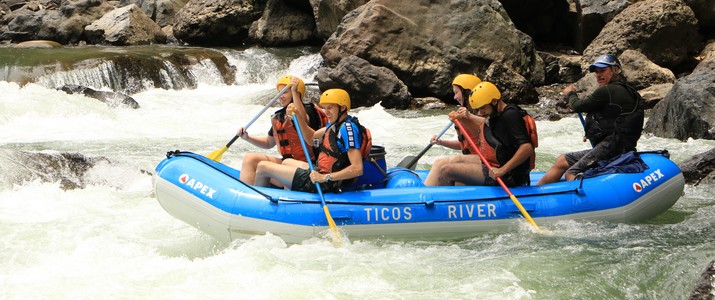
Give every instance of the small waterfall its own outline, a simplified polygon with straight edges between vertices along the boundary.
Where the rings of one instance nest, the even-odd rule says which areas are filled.
[[[289,53],[285,50],[258,48],[255,47],[239,51],[235,50],[226,50],[222,51],[229,63],[236,68],[236,72],[235,81],[237,85],[254,84],[274,84],[276,79],[283,75],[290,74],[301,77],[306,82],[313,81],[317,73],[317,70],[323,60],[317,50],[309,48],[301,48]]]
[[[76,85],[89,87],[96,90],[108,90],[129,94],[133,94],[154,88],[178,90],[195,88],[200,84],[215,86],[257,84],[272,84],[282,75],[291,74],[301,77],[307,82],[314,81],[317,69],[323,61],[317,49],[308,47],[291,49],[254,47],[246,49],[218,49],[150,46],[127,48],[105,47],[86,47],[49,49],[28,49],[0,48],[0,57],[13,57],[15,61],[4,61],[0,66],[0,80],[18,83],[22,85],[33,82],[48,88],[56,89],[66,85]]]

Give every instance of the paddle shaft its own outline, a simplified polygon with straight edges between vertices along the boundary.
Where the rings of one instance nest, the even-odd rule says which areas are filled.
[[[501,178],[502,177],[497,177],[496,179],[499,184],[505,191],[526,219],[530,223],[540,232],[542,231],[522,205],[505,184]],[[465,138],[468,142],[476,151],[479,157],[489,170],[493,169],[489,163],[483,155],[472,139],[466,132],[460,121],[455,119],[453,121],[464,135]],[[488,174],[483,174],[485,177],[490,175]]]
[[[286,85],[263,109],[257,114],[255,115],[253,119],[248,122],[244,129],[248,129],[260,116],[278,100],[280,96],[284,94],[289,88],[290,90],[291,85]],[[230,147],[239,137],[240,136],[236,135],[226,144],[226,148]]]
[[[319,195],[324,212],[330,228],[333,234],[333,242],[340,242],[340,235],[337,229],[337,227],[328,209],[320,183],[314,182]],[[310,157],[311,157],[306,144],[303,138],[303,136],[297,116],[294,111],[291,117],[299,137],[300,142],[305,156],[308,160],[307,163],[311,172],[314,171],[314,166],[310,161]]]
[[[584,132],[586,130],[586,126],[584,118],[581,112],[577,112],[577,115],[583,128],[584,128]],[[591,140],[589,138],[589,141],[592,147],[594,147],[595,146]]]
[[[432,143],[429,143],[423,150],[406,165],[405,168],[412,169],[412,168],[416,163],[433,145]],[[438,139],[451,127],[452,123],[450,123],[437,135],[436,139]]]

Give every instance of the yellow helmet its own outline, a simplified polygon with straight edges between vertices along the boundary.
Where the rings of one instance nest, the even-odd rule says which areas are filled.
[[[279,91],[283,89],[278,86],[282,85],[286,85],[286,86],[291,84],[291,80],[293,76],[289,75],[283,75],[278,81],[276,85],[276,89]],[[302,79],[295,77],[298,78],[299,83],[297,88],[302,97],[304,97],[305,96],[306,88],[304,83]]]
[[[330,89],[322,93],[319,103],[322,105],[329,104],[329,103],[336,104],[340,106],[346,106],[348,111],[350,109],[351,103],[349,95],[345,90],[341,89]]]
[[[501,94],[497,87],[493,84],[485,81],[480,83],[473,89],[469,98],[469,102],[473,110],[474,109],[478,109],[490,103],[495,99],[500,99]]]
[[[459,75],[455,77],[452,83],[452,85],[456,85],[461,87],[463,89],[469,91],[473,89],[482,81],[476,76],[469,74],[459,74]]]

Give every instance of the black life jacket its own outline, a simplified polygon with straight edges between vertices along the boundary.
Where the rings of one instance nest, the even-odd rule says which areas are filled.
[[[586,119],[585,125],[586,137],[595,145],[607,138],[611,139],[611,145],[618,147],[613,149],[614,153],[623,153],[634,150],[638,140],[641,136],[644,120],[644,101],[638,92],[632,87],[624,82],[613,82],[625,88],[631,96],[635,103],[632,110],[624,112],[621,106],[612,103],[612,99],[609,99],[609,104],[605,107],[598,111],[588,113]]]

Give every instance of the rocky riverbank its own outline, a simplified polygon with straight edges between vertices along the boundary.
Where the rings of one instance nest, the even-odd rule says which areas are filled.
[[[414,2],[349,0],[337,1],[309,0],[295,1],[273,0],[234,1],[224,0],[82,0],[76,1],[42,0],[29,1],[3,0],[0,4],[0,41],[19,47],[49,47],[90,44],[124,46],[166,43],[193,46],[234,46],[238,45],[287,46],[305,45],[320,46],[324,62],[316,78],[321,89],[340,86],[348,89],[361,107],[381,102],[384,107],[403,109],[414,107],[424,99],[436,98],[446,103],[453,103],[449,81],[458,73],[472,73],[499,86],[506,100],[522,104],[538,104],[565,113],[542,92],[549,87],[575,82],[580,91],[587,92],[595,85],[595,80],[583,71],[596,55],[608,52],[619,55],[627,75],[655,109],[646,130],[657,135],[679,138],[713,138],[715,112],[710,74],[715,70],[715,45],[708,40],[715,25],[715,9],[708,0],[588,1],[549,0],[527,5],[515,0],[479,0]],[[688,95],[687,107],[682,107],[679,95]],[[684,122],[666,122],[678,118]],[[671,102],[678,102],[674,112]],[[684,123],[697,125],[683,128]]]

